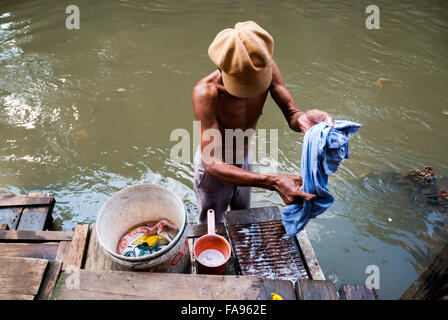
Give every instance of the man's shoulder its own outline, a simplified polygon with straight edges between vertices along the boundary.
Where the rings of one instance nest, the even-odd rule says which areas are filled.
[[[200,81],[194,86],[193,91],[193,99],[210,99],[214,98],[218,96],[218,87],[216,84],[208,82],[202,82]]]
[[[220,84],[218,80],[218,75],[219,75],[216,71],[206,76],[197,82],[193,89],[193,99],[197,98],[201,99],[208,98],[208,99],[217,97],[219,92]]]

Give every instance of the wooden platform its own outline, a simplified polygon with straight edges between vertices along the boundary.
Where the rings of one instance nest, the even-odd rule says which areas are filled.
[[[98,242],[95,227],[93,227],[90,236],[86,260],[84,268],[90,270],[117,270],[126,271],[126,269],[115,263],[105,255]],[[325,280],[324,276],[305,231],[302,231],[299,235],[298,239],[300,253],[298,253],[303,259],[302,271],[306,274],[305,277],[314,280]],[[207,233],[207,225],[203,224],[189,224],[186,231],[189,243],[190,265],[190,274],[197,274],[197,263],[194,258],[193,249],[195,241]],[[243,211],[234,211],[235,216],[241,214],[244,216],[258,216],[266,214],[274,214],[277,220],[280,213],[278,207],[262,207],[260,208],[254,208]],[[226,268],[225,275],[241,275],[241,272],[238,270],[233,251]],[[228,239],[228,237],[224,223],[216,223],[216,233]]]
[[[235,256],[230,260],[225,275],[218,276],[197,274],[192,249],[195,241],[206,232],[206,225],[188,225],[186,232],[190,249],[190,274],[178,274],[126,271],[106,257],[99,246],[94,227],[91,231],[89,225],[79,225],[72,231],[45,231],[54,200],[49,195],[35,196],[0,197],[4,211],[2,229],[14,230],[0,230],[0,276],[2,282],[0,289],[0,299],[164,299],[202,299],[206,300],[219,299],[225,300],[270,299],[273,292],[286,299],[338,299],[338,294],[331,281],[326,281],[305,231],[297,236],[297,245],[307,278],[294,281],[264,278],[260,276],[239,275],[235,263]],[[34,219],[43,223],[27,224],[33,230],[23,230],[19,228],[22,219],[24,212],[32,212],[42,217]],[[262,212],[275,212],[274,207],[248,209],[246,217]],[[217,233],[227,237],[226,229],[223,224],[217,224]],[[361,297],[352,293],[360,288],[351,288],[345,298]],[[46,207],[45,216],[42,207]],[[14,216],[10,212],[19,214]]]
[[[403,294],[400,299],[403,300],[435,300],[439,299],[448,300],[448,243],[444,248],[435,258],[423,271],[419,276]]]
[[[55,202],[54,197],[48,194],[35,193],[31,193],[27,195],[0,194],[0,225],[7,225],[9,230],[46,230],[52,225],[52,219],[51,215]]]

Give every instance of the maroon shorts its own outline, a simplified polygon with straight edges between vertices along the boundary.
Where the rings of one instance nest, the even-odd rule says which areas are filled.
[[[196,196],[200,223],[207,223],[207,211],[212,208],[215,212],[215,220],[218,222],[222,222],[224,213],[229,209],[234,210],[250,209],[251,187],[242,187],[226,183],[212,177],[205,171],[205,167],[198,150],[195,156],[195,162],[194,166],[195,170],[194,177],[194,189]],[[248,171],[252,171],[252,155],[250,150],[243,162],[245,163],[234,165]]]

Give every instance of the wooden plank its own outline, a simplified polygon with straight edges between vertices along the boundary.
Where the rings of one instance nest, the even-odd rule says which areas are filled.
[[[296,283],[296,295],[298,300],[338,300],[338,296],[333,282],[329,281],[314,280],[304,279],[299,279]]]
[[[51,218],[50,217],[50,206],[45,206],[43,207],[26,207],[24,208],[18,225],[16,230],[41,231],[47,229],[50,223]]]
[[[440,299],[448,294],[448,244],[444,248],[435,258],[423,271],[419,276],[403,294],[400,299],[405,300],[429,300]]]
[[[277,294],[281,296],[283,300],[296,300],[296,296],[295,292],[294,287],[291,281],[285,280],[279,280],[263,279],[265,289],[267,297],[272,300],[272,298],[271,294],[273,293]]]
[[[325,276],[321,268],[310,241],[307,234],[306,230],[303,230],[296,235],[298,243],[303,255],[303,257],[307,266],[310,279],[315,280],[326,280]]]
[[[1,255],[0,260],[0,294],[37,295],[45,270],[49,261],[41,259],[22,258],[2,257]]]
[[[40,288],[37,297],[40,300],[50,300],[53,290],[55,286],[62,266],[62,262],[57,260],[49,261],[48,266],[42,280]]]
[[[43,259],[54,260],[57,254],[59,244],[56,242],[46,242],[42,243],[0,243],[0,256],[5,257],[22,257]]]
[[[9,194],[2,194],[0,197],[0,207],[24,206],[45,205],[50,205],[54,201],[54,197],[49,195],[36,196],[30,195],[32,196]]]
[[[235,266],[235,256],[232,250],[231,253],[231,254],[227,262],[226,268],[224,274],[227,275],[237,275],[238,273],[236,272],[237,268]],[[226,234],[224,236],[228,242],[229,240]]]
[[[93,227],[90,233],[88,246],[86,259],[84,269],[93,270],[118,270],[123,269],[119,265],[115,263],[109,258],[105,254],[102,248],[100,247],[96,231],[96,226]]]
[[[0,300],[34,300],[34,296],[32,295],[13,294],[0,294]]]
[[[58,249],[55,260],[57,260],[61,262],[63,267],[67,260],[69,250],[71,241],[60,241],[59,244]]]
[[[16,207],[14,208],[0,208],[0,224],[7,224],[9,229],[10,230],[14,230],[16,229],[20,219],[23,209],[23,207]]]
[[[0,227],[0,231],[9,230],[9,228],[8,224],[1,224]]]
[[[207,234],[207,225],[205,224],[188,224],[186,227],[186,231],[188,239],[189,238],[195,238],[200,237],[206,234]],[[216,234],[221,235],[226,235],[226,233],[225,228],[223,223],[219,223],[215,224]]]
[[[194,247],[195,239],[193,238],[188,238],[189,247],[190,255],[190,273],[193,274],[197,274],[197,264],[196,260],[194,256]]]
[[[66,259],[66,263],[64,263],[62,269],[66,270],[69,268],[73,268],[80,269],[83,265],[87,247],[87,243],[89,231],[89,224],[82,224],[75,227],[73,239],[70,244],[68,255]]]
[[[361,285],[343,284],[338,291],[339,293],[340,300],[375,300],[377,299],[376,292],[372,289],[368,289],[365,285]]]
[[[78,278],[76,285],[67,282],[73,273],[63,272],[60,277],[53,293],[52,299],[103,299],[106,294],[109,300],[114,296],[118,298],[129,299],[143,298],[153,300],[217,300],[266,300],[267,298],[262,278],[258,277],[230,276],[198,275],[143,272],[111,271],[89,270],[73,270]]]
[[[0,231],[0,241],[13,241],[15,242],[20,241],[68,241],[72,240],[73,236],[73,232],[65,231],[23,231],[9,230],[7,231]]]
[[[255,223],[272,221],[277,220],[281,220],[282,216],[281,212],[278,207],[274,206],[270,206],[267,207],[252,208],[248,210],[236,210],[230,211],[225,213],[225,218],[228,225],[250,224]]]

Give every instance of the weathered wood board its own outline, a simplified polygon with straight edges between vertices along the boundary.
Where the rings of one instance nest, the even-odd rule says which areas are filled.
[[[80,270],[62,272],[51,299],[139,299],[162,300],[259,300],[268,300],[262,277],[198,275],[119,271],[93,270]]]
[[[88,237],[89,233],[89,224],[82,224],[75,227],[73,238],[70,244],[67,256],[65,258],[62,268],[62,270],[66,270],[69,268],[74,268],[78,269],[83,267],[83,265],[86,253]]]
[[[189,238],[198,238],[208,233],[207,226],[207,224],[188,224],[186,227],[186,231],[188,239]],[[215,233],[222,236],[226,235],[226,231],[223,223],[216,223],[215,228]]]
[[[43,195],[39,193],[31,193],[28,195],[4,194],[0,194],[0,207],[24,206],[48,205],[50,205],[54,200],[53,196],[47,195]]]
[[[426,300],[443,299],[448,293],[448,244],[444,248],[428,266],[423,271],[419,276],[403,294],[400,299],[405,300]]]
[[[281,220],[282,216],[281,212],[277,206],[271,206],[267,207],[259,207],[253,208],[246,210],[235,210],[225,213],[225,220],[227,225],[240,225],[262,222],[267,222],[272,221]]]
[[[100,247],[96,231],[96,226],[93,226],[92,231],[91,229],[89,240],[86,258],[84,268],[88,270],[121,270],[120,266],[115,263],[109,258],[105,254],[102,248]]]
[[[60,241],[59,244],[57,252],[56,257],[55,259],[59,261],[63,264],[67,259],[68,254],[70,247],[70,245],[71,241]]]
[[[49,213],[49,209],[48,205],[43,207],[28,207],[24,208],[18,225],[16,230],[46,230],[51,223],[51,214]]]
[[[197,274],[198,271],[197,262],[194,255],[194,244],[196,239],[194,238],[188,238],[190,257],[190,273],[193,274]]]
[[[0,256],[0,293],[4,299],[30,299],[37,294],[45,271],[47,267],[48,261],[42,259],[22,258],[6,257]]]
[[[303,230],[297,234],[296,238],[301,249],[303,257],[308,269],[310,279],[315,280],[326,280],[325,276],[323,272],[316,256],[313,248],[307,234],[306,230]]]
[[[267,297],[272,300],[272,292],[281,296],[283,300],[296,300],[296,296],[293,284],[291,281],[285,280],[279,280],[263,279],[266,293]]]
[[[51,214],[55,203],[54,197],[47,194],[35,193],[31,193],[27,195],[4,194],[0,195],[0,224],[7,224],[10,230],[33,230],[40,231],[48,229],[52,222],[52,218]]]
[[[370,289],[363,285],[343,284],[338,291],[339,293],[340,300],[376,300],[377,298],[376,293],[374,289]]]
[[[14,230],[17,228],[23,209],[22,207],[16,207],[12,208],[0,208],[0,224],[5,224],[8,226],[9,230]]]
[[[68,241],[72,240],[73,236],[73,232],[65,231],[28,231],[6,230],[0,230],[0,241],[4,242],[8,241],[15,242],[21,241],[32,242],[38,242],[47,241],[45,242],[54,241]]]
[[[37,299],[42,300],[49,300],[52,294],[53,290],[55,286],[62,266],[62,262],[57,260],[48,261],[48,265],[45,273],[43,277],[39,291],[37,295]]]
[[[0,242],[0,257],[19,257],[36,258],[40,259],[55,260],[59,245],[57,242],[31,243],[6,243]]]
[[[296,295],[298,300],[339,300],[337,292],[333,282],[329,281],[316,280],[304,279],[299,279],[296,283]]]
[[[0,300],[34,300],[35,295],[31,295],[13,294],[0,294]]]

